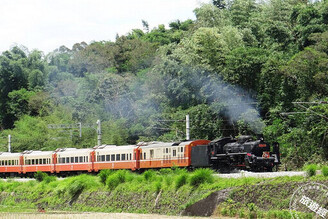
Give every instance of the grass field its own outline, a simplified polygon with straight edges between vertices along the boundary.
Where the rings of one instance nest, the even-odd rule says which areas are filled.
[[[183,169],[164,169],[157,171],[149,170],[140,175],[126,170],[113,171],[109,170],[103,171],[96,176],[83,174],[78,176],[70,177],[63,180],[58,180],[54,177],[45,175],[39,176],[38,181],[18,182],[11,180],[6,181],[0,180],[0,212],[34,212],[43,208],[47,211],[106,212],[115,212],[178,215],[185,209],[198,201],[203,199],[213,192],[231,188],[230,194],[225,202],[220,203],[216,212],[217,216],[234,216],[249,218],[259,217],[278,218],[289,218],[288,203],[289,198],[296,186],[309,181],[317,181],[328,185],[328,177],[320,175],[309,177],[298,176],[290,177],[280,177],[267,179],[263,178],[248,178],[230,179],[214,177],[211,169],[200,169],[190,172]]]

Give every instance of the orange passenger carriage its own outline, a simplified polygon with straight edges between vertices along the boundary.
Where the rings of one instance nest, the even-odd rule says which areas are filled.
[[[191,155],[192,147],[206,145],[211,141],[203,140],[197,140],[195,141],[189,141],[173,143],[156,142],[148,143],[139,143],[140,159],[140,169],[155,168],[160,168],[177,166],[178,167],[187,167],[191,166]]]
[[[65,172],[92,172],[93,168],[93,149],[87,148],[87,149],[65,148],[60,148],[55,151],[56,154],[55,159],[56,173]]]
[[[21,159],[21,153],[20,153],[1,152],[0,153],[0,173],[4,174],[7,173],[20,173],[22,172]]]
[[[55,166],[54,166],[52,157],[54,152],[52,151],[24,151],[22,154],[22,172],[23,174],[28,173],[33,173],[39,171],[53,173],[54,171]]]
[[[94,152],[95,156],[94,167],[94,171],[98,172],[99,170],[106,169],[129,169],[134,170],[139,169],[138,156],[136,152],[137,147],[134,145],[121,146],[111,145],[103,145],[99,146],[96,146]]]

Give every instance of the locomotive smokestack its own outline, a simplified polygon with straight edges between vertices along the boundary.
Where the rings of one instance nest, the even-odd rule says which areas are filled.
[[[263,141],[264,141],[264,135],[262,134],[257,134],[257,139]]]

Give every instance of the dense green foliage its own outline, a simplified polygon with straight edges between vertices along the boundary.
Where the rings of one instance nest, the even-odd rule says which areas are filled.
[[[232,135],[263,133],[268,141],[276,141],[280,143],[286,169],[300,167],[309,162],[321,163],[326,162],[328,157],[327,125],[328,115],[327,104],[298,104],[294,102],[314,102],[327,101],[328,87],[328,2],[324,0],[312,3],[295,0],[273,0],[258,2],[251,0],[234,0],[230,1],[214,1],[195,9],[196,20],[176,21],[171,22],[168,28],[162,25],[150,30],[147,21],[142,21],[145,30],[134,29],[126,35],[118,36],[114,42],[102,41],[89,43],[76,43],[71,49],[63,46],[48,54],[35,50],[31,52],[25,48],[16,46],[0,55],[0,145],[5,151],[7,134],[12,134],[14,151],[35,150],[53,150],[59,147],[93,147],[96,143],[96,133],[94,129],[96,120],[101,118],[104,143],[122,145],[151,140],[180,140],[185,138],[183,120],[188,113],[191,119],[191,137],[211,139]],[[78,129],[49,129],[48,124],[74,124],[82,122],[82,135],[80,139]],[[284,112],[303,112],[285,116]],[[181,185],[185,181],[181,178]]]

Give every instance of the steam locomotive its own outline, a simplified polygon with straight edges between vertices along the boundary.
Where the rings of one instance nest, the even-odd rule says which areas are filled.
[[[272,152],[270,145],[264,141],[263,136],[259,135],[257,140],[253,140],[253,137],[249,136],[241,136],[238,138],[227,137],[212,141],[208,144],[209,156],[209,165],[215,169],[222,171],[230,171],[235,168],[240,169],[244,169],[254,171],[266,171],[271,172],[275,167],[277,168],[280,163],[279,143],[273,143]]]
[[[230,170],[235,168],[242,169],[247,169],[253,171],[271,171],[280,164],[279,144],[273,144],[272,152],[270,145],[265,142],[262,137],[257,140],[253,140],[251,136],[242,136],[236,139],[231,137],[222,138],[214,141],[204,140],[185,141],[173,143],[156,142],[140,143],[136,145],[117,146],[115,145],[102,145],[91,148],[78,149],[74,148],[59,148],[54,151],[26,151],[19,153],[0,152],[0,176],[33,176],[35,172],[40,171],[63,176],[71,175],[86,172],[92,172],[96,173],[103,169],[129,169],[133,171],[142,171],[148,169],[166,168],[175,166],[188,168],[209,167],[220,170]]]

